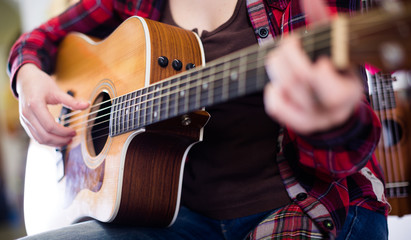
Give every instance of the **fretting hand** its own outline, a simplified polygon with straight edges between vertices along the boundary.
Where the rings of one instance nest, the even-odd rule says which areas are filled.
[[[351,116],[357,105],[361,102],[363,91],[363,86],[358,76],[351,71],[342,73],[338,72],[332,64],[330,59],[323,57],[312,63],[303,50],[297,37],[291,36],[283,39],[278,48],[268,54],[266,62],[266,69],[271,80],[265,89],[264,96],[265,108],[268,115],[297,132],[304,135],[327,130],[342,124]],[[305,8],[306,12],[311,22],[327,21],[325,5],[319,0],[310,0],[309,8]],[[316,16],[312,19],[310,16]]]

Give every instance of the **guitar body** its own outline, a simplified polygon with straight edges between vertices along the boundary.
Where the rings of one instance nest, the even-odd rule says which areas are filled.
[[[90,218],[105,222],[116,222],[144,226],[167,226],[172,224],[178,212],[182,182],[182,173],[187,152],[193,144],[201,140],[202,129],[209,117],[206,112],[200,111],[158,122],[143,128],[115,135],[109,134],[109,122],[116,120],[107,116],[115,99],[131,91],[143,88],[180,72],[172,68],[170,63],[167,67],[161,67],[157,62],[158,57],[165,56],[169,59],[178,59],[184,63],[192,63],[198,66],[205,64],[201,44],[196,36],[190,32],[133,16],[121,25],[106,39],[98,42],[79,34],[71,34],[63,41],[59,50],[55,78],[61,88],[73,94],[76,98],[90,100],[92,107],[69,118],[70,123],[61,123],[76,129],[77,134],[72,143],[62,150],[40,145],[32,141],[29,147],[27,160],[24,197],[24,209],[26,229],[29,235],[36,233],[61,227]],[[64,109],[60,107],[53,106],[49,109],[57,119]],[[105,108],[109,110],[96,113]],[[124,120],[123,125],[130,122]]]
[[[371,102],[374,109],[382,124],[383,132],[379,143],[375,151],[376,157],[383,169],[386,181],[386,194],[389,202],[392,208],[390,215],[395,215],[402,216],[407,214],[411,214],[411,153],[409,150],[411,146],[411,105],[405,98],[405,90],[394,90],[393,85],[394,80],[390,74],[379,74],[378,72],[373,80],[374,89],[377,89],[371,97]]]

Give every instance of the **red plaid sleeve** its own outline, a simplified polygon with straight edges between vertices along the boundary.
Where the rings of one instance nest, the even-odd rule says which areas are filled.
[[[16,74],[22,65],[28,63],[32,63],[36,65],[44,71],[51,74],[54,69],[56,56],[58,45],[65,36],[70,32],[80,32],[94,37],[103,38],[110,34],[122,21],[131,16],[136,15],[158,19],[160,15],[159,9],[164,1],[155,0],[135,1],[111,0],[82,0],[68,9],[60,15],[51,19],[32,31],[24,34],[16,41],[11,50],[8,63],[8,72],[10,77],[12,89],[16,97],[15,81]]]
[[[380,137],[381,131],[381,125],[379,120],[372,110],[368,103],[364,100],[356,110],[352,117],[342,126],[327,132],[306,137],[300,136],[288,129],[289,140],[295,143],[299,156],[300,163],[305,166],[315,169],[319,177],[323,176],[331,176],[334,178],[343,178],[354,173],[359,171],[370,160]]]

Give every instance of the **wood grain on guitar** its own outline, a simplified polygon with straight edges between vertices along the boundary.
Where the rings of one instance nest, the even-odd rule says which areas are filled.
[[[202,140],[202,128],[210,118],[207,113],[199,109],[263,90],[268,78],[264,68],[265,55],[278,43],[250,47],[204,65],[204,57],[198,37],[191,32],[133,16],[124,22],[106,39],[99,41],[74,33],[66,37],[59,49],[55,78],[62,90],[73,92],[75,97],[90,100],[92,106],[88,110],[66,114],[61,117],[61,123],[76,129],[77,134],[72,143],[63,149],[64,176],[56,181],[56,150],[31,142],[27,160],[24,205],[26,227],[28,235],[72,224],[86,218],[92,218],[105,222],[117,222],[147,226],[167,226],[173,223],[179,207],[184,162],[191,145]],[[349,38],[338,44],[347,45],[345,56],[338,59],[347,59],[354,63],[373,62],[374,58],[380,58],[378,46],[392,40],[404,38],[398,42],[408,55],[411,48],[411,36],[402,34],[403,30],[393,31],[390,38],[385,37],[387,29],[376,26],[366,15],[344,20],[340,24],[317,28],[301,36],[304,48],[313,59],[323,54],[333,55],[332,44],[333,31],[347,33]],[[385,13],[383,20],[390,26],[398,20],[411,33],[411,11],[409,6],[398,13]],[[376,60],[378,67],[396,68],[405,67],[411,68],[409,58],[385,66],[385,60]],[[57,118],[61,111],[61,106],[50,106],[51,113]],[[358,52],[366,43],[366,51]],[[184,71],[186,66],[197,68]],[[342,25],[344,31],[337,30]]]

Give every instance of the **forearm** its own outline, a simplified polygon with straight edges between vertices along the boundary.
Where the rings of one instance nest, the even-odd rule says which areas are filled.
[[[47,73],[51,74],[54,70],[54,65],[58,46],[62,39],[70,32],[81,32],[92,36],[103,37],[107,35],[117,26],[120,21],[116,16],[113,10],[114,0],[103,0],[101,1],[91,0],[81,1],[73,6],[57,17],[51,19],[32,31],[24,34],[19,38],[13,46],[10,53],[8,63],[8,71],[11,83],[11,87],[15,96],[18,96],[16,89],[16,75],[23,64],[32,63]],[[102,27],[106,31],[99,31]]]

